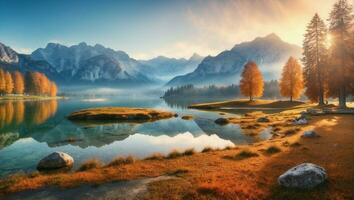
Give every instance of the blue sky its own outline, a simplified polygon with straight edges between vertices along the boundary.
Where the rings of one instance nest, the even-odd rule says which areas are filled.
[[[194,52],[204,55],[214,55],[225,49],[229,49],[237,43],[274,32],[286,41],[301,45],[303,30],[309,20],[316,11],[326,19],[334,0],[324,0],[321,4],[300,0],[225,0],[221,1],[203,0],[149,0],[129,1],[107,0],[46,0],[0,0],[0,41],[20,52],[28,53],[40,47],[44,47],[48,42],[55,42],[70,45],[84,41],[92,45],[98,43],[114,49],[124,50],[134,58],[149,58],[159,55],[174,57],[189,57]]]

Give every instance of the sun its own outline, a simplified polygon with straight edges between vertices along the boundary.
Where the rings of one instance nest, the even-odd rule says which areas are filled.
[[[327,48],[330,48],[332,44],[332,35],[331,34],[327,34],[326,38],[326,42],[325,43]]]

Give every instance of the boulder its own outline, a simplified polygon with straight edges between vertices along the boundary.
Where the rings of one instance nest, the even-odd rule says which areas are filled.
[[[307,119],[303,118],[299,118],[299,119],[294,120],[293,124],[296,125],[304,125],[308,124],[308,123]]]
[[[326,180],[327,176],[325,169],[317,165],[310,163],[304,163],[290,169],[283,174],[278,178],[278,183],[282,186],[289,188],[308,189],[309,189],[313,188],[322,183]]]
[[[270,120],[266,117],[261,117],[257,119],[257,122],[270,122]]]
[[[39,170],[49,170],[65,168],[70,168],[73,166],[74,160],[71,156],[65,153],[61,152],[54,152],[45,157],[38,163],[37,168]]]
[[[229,123],[229,120],[225,118],[219,118],[214,121],[216,124],[222,125],[225,125]]]
[[[192,120],[193,118],[194,117],[190,115],[187,115],[180,117],[184,120]]]
[[[315,131],[311,130],[307,131],[305,131],[302,136],[302,137],[309,138],[313,138],[320,137]]]

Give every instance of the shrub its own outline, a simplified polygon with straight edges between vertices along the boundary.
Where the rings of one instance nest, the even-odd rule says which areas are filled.
[[[269,154],[273,154],[276,153],[281,152],[281,149],[279,147],[275,146],[271,146],[267,148],[265,152]]]
[[[185,150],[183,154],[183,155],[187,156],[192,155],[196,153],[194,149],[192,148]]]
[[[87,160],[82,163],[78,170],[79,171],[86,171],[91,169],[98,168],[102,167],[102,162],[100,160],[96,159],[89,159],[91,160]]]
[[[233,156],[226,156],[225,158],[229,159],[240,160],[246,159],[247,158],[260,156],[258,154],[249,150],[243,150],[237,154]]]
[[[118,166],[122,165],[131,164],[135,162],[135,158],[131,156],[127,156],[129,157],[118,157],[112,160],[107,166]]]
[[[171,159],[181,157],[183,154],[180,152],[176,150],[174,150],[168,154],[167,157],[167,158]]]
[[[209,147],[205,147],[201,152],[203,153],[207,153],[208,152],[213,151],[213,148]]]
[[[160,160],[164,159],[164,155],[163,155],[160,153],[153,153],[153,154],[145,158],[145,160]]]

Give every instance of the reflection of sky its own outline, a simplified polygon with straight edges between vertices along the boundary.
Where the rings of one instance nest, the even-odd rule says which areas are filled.
[[[140,158],[148,156],[156,152],[160,152],[166,154],[174,149],[183,150],[189,148],[193,148],[198,151],[200,151],[205,147],[209,146],[215,148],[223,148],[227,146],[234,146],[231,141],[222,139],[216,135],[203,135],[195,137],[190,132],[185,132],[172,137],[165,135],[155,136],[140,134],[135,134],[122,141],[117,141],[99,148],[92,146],[85,148],[81,148],[77,146],[68,145],[51,148],[45,143],[40,143],[31,138],[26,138],[18,140],[12,145],[0,151],[1,162],[0,163],[0,173],[7,173],[12,171],[16,171],[20,169],[30,170],[34,170],[39,160],[48,154],[54,151],[62,151],[71,154],[75,161],[75,168],[83,161],[92,158],[97,158],[105,162],[108,162],[117,156],[122,156],[133,155]]]
[[[11,130],[3,130],[7,133],[17,133],[15,134],[4,134],[0,135],[0,142],[3,146],[0,150],[0,174],[13,171],[34,169],[38,161],[48,154],[54,151],[63,151],[72,155],[78,164],[84,160],[95,157],[107,162],[117,155],[131,155],[139,157],[144,157],[156,152],[167,153],[174,149],[179,149],[194,148],[200,151],[204,146],[221,147],[236,144],[241,144],[250,143],[268,138],[267,130],[258,138],[244,135],[238,125],[232,124],[221,126],[214,123],[214,120],[220,117],[238,117],[238,115],[230,114],[221,116],[218,112],[210,112],[188,109],[182,106],[172,107],[161,99],[123,98],[119,99],[109,99],[105,101],[92,102],[75,99],[63,101],[58,101],[59,104],[58,109],[54,116],[41,124],[31,124],[30,121],[25,125],[21,125],[11,124]],[[81,125],[73,123],[65,118],[70,113],[80,109],[92,107],[101,107],[104,106],[146,107],[173,111],[178,113],[178,117],[140,124],[118,123],[114,124],[96,125],[91,124]],[[182,115],[193,115],[193,120],[181,120]],[[69,143],[72,139],[77,141]]]

